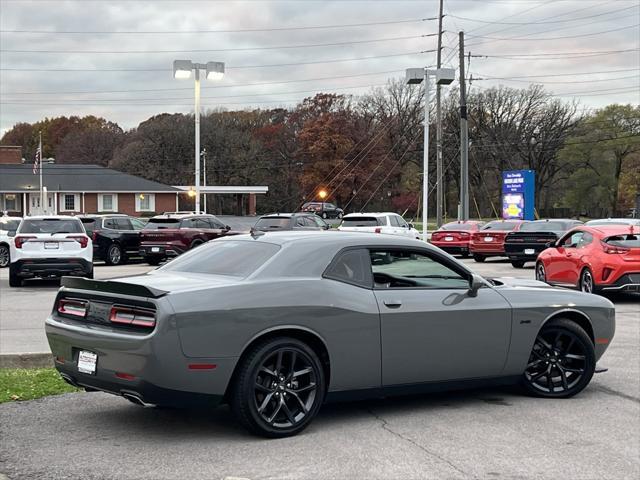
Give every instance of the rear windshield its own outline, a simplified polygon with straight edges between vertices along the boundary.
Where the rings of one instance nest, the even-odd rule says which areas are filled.
[[[20,219],[10,219],[8,220],[4,220],[0,221],[0,230],[13,231],[17,230],[18,227],[20,223]]]
[[[146,230],[167,229],[171,229],[180,228],[180,220],[173,218],[151,218],[148,222],[143,229]]]
[[[467,230],[471,230],[475,228],[475,224],[463,223],[448,223],[439,228],[442,230],[461,230],[465,231]]]
[[[24,219],[20,227],[19,233],[29,233],[34,234],[43,233],[47,234],[66,233],[85,233],[82,223],[76,219],[66,219],[46,218],[44,219]]]
[[[382,224],[377,217],[353,217],[351,218],[343,218],[341,226],[350,227],[363,227],[378,226]]]
[[[288,228],[290,224],[290,218],[284,217],[263,217],[258,220],[254,226],[255,229],[281,229]]]
[[[510,222],[506,221],[502,222],[495,221],[497,222],[490,222],[483,226],[481,230],[487,230],[510,231],[514,229],[518,224],[518,222]]]
[[[251,241],[214,241],[203,245],[173,260],[161,269],[164,270],[231,276],[244,278],[253,273],[275,254],[280,249],[278,245],[268,243]]]
[[[568,226],[566,222],[556,222],[552,221],[546,222],[534,222],[526,223],[521,226],[520,231],[536,231],[551,232],[564,231],[568,229]]]
[[[608,244],[615,246],[630,248],[640,248],[640,235],[636,234],[622,234],[609,237],[604,241]]]

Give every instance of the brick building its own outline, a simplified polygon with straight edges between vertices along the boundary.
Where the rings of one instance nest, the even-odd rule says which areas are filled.
[[[40,214],[66,214],[119,212],[135,216],[150,215],[156,212],[177,211],[180,189],[107,168],[94,165],[51,164],[45,162],[43,166],[43,185],[46,189],[46,198],[44,202],[40,202],[39,175],[33,173],[33,164],[22,164],[19,149],[17,155],[8,149],[2,149],[0,167],[0,212],[6,211],[11,215],[20,216]]]

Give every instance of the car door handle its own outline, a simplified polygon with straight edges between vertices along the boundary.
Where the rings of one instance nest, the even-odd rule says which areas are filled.
[[[384,305],[389,308],[398,308],[402,306],[402,302],[399,300],[387,300],[383,301]]]

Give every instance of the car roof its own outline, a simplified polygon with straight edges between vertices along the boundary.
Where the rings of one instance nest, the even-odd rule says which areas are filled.
[[[346,215],[345,214],[343,218],[347,218],[368,217],[379,217],[391,215],[395,215],[400,216],[400,215],[394,212],[358,212],[356,213],[351,213]]]
[[[609,218],[605,219],[592,219],[585,223],[587,226],[591,226],[596,222],[604,222],[613,224],[624,225],[640,225],[640,219],[628,218]],[[602,224],[600,225],[593,225],[596,226],[603,226]]]
[[[291,218],[297,216],[304,216],[308,217],[313,216],[317,216],[313,213],[309,212],[297,212],[295,213],[272,213],[263,215],[258,219],[267,218]]]
[[[445,223],[444,225],[463,224],[483,224],[486,222],[479,220],[456,220],[458,221],[453,221]]]
[[[579,230],[590,231],[603,234],[603,235],[630,234],[628,233],[636,234],[640,234],[640,227],[632,225],[626,225],[615,224],[611,225],[604,225],[590,226],[586,225],[580,226],[576,226],[573,230]]]
[[[50,220],[54,219],[59,220],[79,220],[81,219],[77,216],[63,215],[34,215],[23,218],[26,220],[41,220],[45,219]]]
[[[204,217],[209,218],[215,218],[215,216],[211,214],[207,214],[185,213],[173,214],[175,213],[165,213],[167,214],[162,214],[151,217],[150,220],[159,219],[176,219],[178,220],[192,218],[200,218]]]

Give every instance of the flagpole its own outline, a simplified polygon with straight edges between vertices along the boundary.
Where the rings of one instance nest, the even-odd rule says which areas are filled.
[[[44,209],[45,201],[43,198],[43,173],[42,175],[43,168],[43,164],[42,139],[41,130],[39,133],[39,149],[40,153],[39,157],[39,170],[40,192],[40,207],[41,213],[44,213]]]

